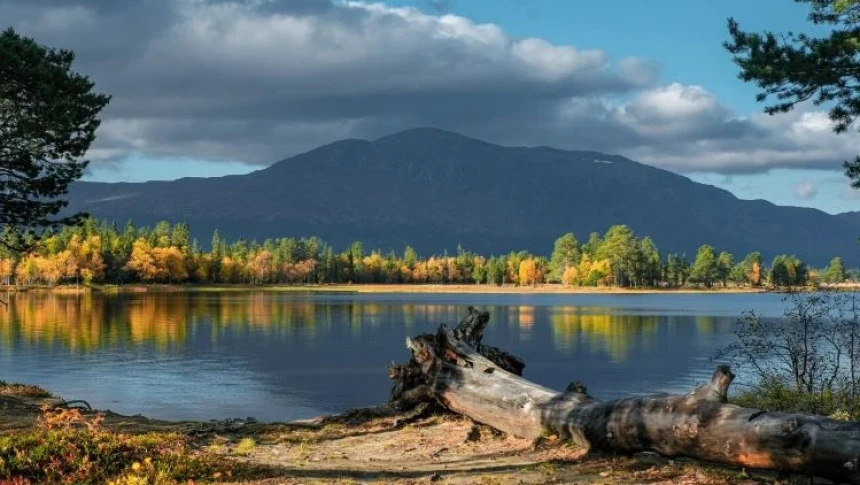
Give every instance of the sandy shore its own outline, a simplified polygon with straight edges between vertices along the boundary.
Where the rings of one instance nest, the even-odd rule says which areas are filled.
[[[711,289],[685,288],[671,289],[649,288],[591,287],[567,287],[562,285],[548,284],[532,286],[458,285],[381,285],[338,285],[314,287],[324,291],[348,291],[360,293],[436,293],[493,294],[655,294],[678,293],[760,293],[766,291],[761,288],[721,288]]]
[[[314,423],[249,423],[239,427],[219,426],[210,422],[176,422],[153,420],[140,416],[124,416],[108,413],[103,425],[112,430],[124,433],[190,433],[197,449],[244,463],[257,470],[253,479],[228,483],[252,485],[361,484],[427,485],[434,483],[457,485],[548,484],[609,485],[636,484],[669,485],[741,485],[786,483],[777,480],[774,473],[748,473],[740,469],[681,459],[669,460],[648,452],[630,456],[590,455],[568,443],[550,441],[540,444],[504,435],[459,416],[437,415],[406,425],[398,424],[396,417],[356,421],[352,418],[322,426]],[[0,393],[0,435],[25,431],[33,426],[41,405],[53,400],[46,398],[36,399]]]
[[[90,292],[120,293],[171,292],[215,292],[240,291],[305,292],[372,293],[408,294],[415,293],[460,294],[673,294],[729,294],[762,293],[769,291],[764,288],[741,287],[693,288],[630,288],[608,287],[569,287],[558,284],[546,284],[534,286],[514,286],[476,285],[454,284],[450,285],[434,284],[345,284],[323,285],[150,285],[132,284],[128,285],[58,286],[54,287],[0,287],[0,292],[6,291],[13,292],[47,291],[60,294],[70,294]],[[849,290],[853,287],[842,287]]]

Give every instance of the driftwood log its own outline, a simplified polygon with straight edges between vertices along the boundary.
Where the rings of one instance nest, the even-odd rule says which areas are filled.
[[[668,457],[686,457],[756,469],[769,469],[829,479],[837,483],[860,484],[860,423],[838,421],[815,415],[766,412],[727,403],[727,390],[735,377],[728,366],[717,367],[710,381],[685,395],[658,394],[600,401],[589,395],[583,383],[573,383],[563,392],[555,391],[521,378],[524,362],[511,354],[482,344],[482,334],[490,315],[470,308],[469,313],[454,330],[441,325],[437,333],[406,339],[412,355],[410,362],[390,367],[389,375],[395,382],[391,400],[405,406],[429,399],[449,410],[517,437],[535,439],[551,435],[572,440],[590,450],[625,452],[653,451]]]

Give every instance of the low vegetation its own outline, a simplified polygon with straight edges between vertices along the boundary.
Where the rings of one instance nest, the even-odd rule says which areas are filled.
[[[854,420],[860,418],[860,294],[847,292],[822,291],[813,293],[789,293],[785,298],[787,307],[782,318],[765,318],[751,311],[738,323],[735,340],[718,354],[719,359],[733,361],[749,385],[735,397],[735,401],[744,406],[774,411],[801,412]]]
[[[793,255],[779,255],[767,266],[760,253],[754,252],[737,261],[733,255],[709,245],[701,246],[692,261],[684,254],[661,254],[652,238],[638,238],[628,226],[614,225],[603,235],[593,232],[583,244],[570,232],[557,239],[551,256],[547,258],[524,251],[489,257],[459,248],[456,255],[437,255],[421,258],[410,246],[400,255],[379,250],[367,252],[363,244],[357,241],[340,252],[318,238],[299,239],[289,238],[269,239],[259,243],[242,240],[227,242],[215,232],[207,251],[192,237],[186,225],[163,222],[152,228],[139,228],[129,224],[123,229],[90,219],[80,226],[70,227],[23,245],[36,247],[25,255],[0,254],[0,283],[23,285],[155,283],[178,284],[329,284],[333,283],[410,284],[538,285],[544,283],[562,283],[568,286],[664,287],[797,286],[844,282],[848,277],[843,261],[837,256],[826,269],[815,270]]]
[[[86,416],[76,409],[51,408],[45,405],[33,428],[0,436],[0,482],[20,485],[37,484],[145,484],[160,485],[191,483],[195,480],[209,481],[230,478],[236,465],[215,455],[196,451],[192,448],[186,436],[174,433],[125,434],[105,429],[102,425],[103,416]]]
[[[12,383],[8,383],[5,381],[0,380],[0,395],[5,395],[34,398],[47,398],[52,397],[52,394],[48,391],[38,386],[25,384]]]
[[[659,484],[725,484],[750,483],[736,469],[681,460],[667,460],[654,455],[619,457],[584,454],[582,450],[567,443],[549,442],[536,447],[530,440],[517,439],[480,426],[476,434],[474,422],[455,415],[434,415],[406,427],[399,426],[395,417],[321,426],[305,424],[256,424],[250,429],[218,432],[190,440],[172,424],[139,418],[108,415],[102,423],[95,417],[78,418],[77,413],[39,412],[37,407],[34,413],[42,417],[35,423],[9,434],[0,434],[0,449],[8,450],[7,442],[22,452],[0,467],[0,485],[91,483],[151,485],[217,483],[252,485],[364,484],[409,485],[438,482],[451,485],[576,483],[581,485],[642,483]],[[118,426],[139,428],[136,435],[114,432]],[[770,474],[760,474],[756,483],[774,483]],[[3,451],[0,456],[3,461],[16,453]],[[255,444],[238,453],[242,442]],[[57,456],[53,461],[46,459],[47,454]],[[53,455],[64,450],[67,455]]]

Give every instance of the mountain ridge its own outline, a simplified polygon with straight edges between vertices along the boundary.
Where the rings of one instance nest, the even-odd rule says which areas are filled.
[[[860,216],[831,215],[817,209],[777,205],[765,200],[741,200],[724,189],[692,181],[684,176],[612,154],[541,147],[506,147],[435,128],[415,128],[371,140],[350,139],[335,141],[246,174],[207,178],[187,177],[178,180],[119,184],[78,182],[71,187],[69,211],[83,210],[97,217],[122,223],[151,224],[160,220],[188,222],[194,235],[205,242],[216,227],[224,236],[260,239],[284,236],[318,236],[340,247],[358,239],[373,247],[400,250],[409,244],[425,254],[453,250],[460,244],[471,250],[494,254],[522,249],[549,255],[555,237],[573,231],[584,242],[593,230],[602,233],[613,224],[626,224],[642,236],[651,236],[663,252],[685,252],[692,257],[700,244],[713,244],[717,249],[730,251],[738,258],[756,249],[768,258],[780,253],[793,253],[819,267],[838,254],[851,264],[860,265],[857,249]]]

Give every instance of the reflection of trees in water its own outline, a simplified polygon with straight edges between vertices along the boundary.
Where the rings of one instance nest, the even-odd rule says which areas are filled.
[[[225,293],[162,293],[105,295],[89,293],[67,294],[30,292],[12,295],[12,302],[7,310],[0,312],[0,346],[10,348],[18,342],[28,345],[55,346],[77,352],[85,352],[128,345],[151,345],[159,350],[187,345],[190,336],[207,331],[213,344],[250,331],[275,339],[300,339],[309,342],[330,336],[335,326],[356,338],[364,330],[386,324],[411,328],[417,323],[431,331],[442,321],[454,325],[464,313],[461,305],[426,305],[347,301],[342,302],[288,297],[271,292]]]
[[[553,341],[556,349],[566,353],[572,352],[578,342],[585,341],[592,352],[602,351],[608,354],[612,361],[617,363],[625,361],[633,347],[649,348],[654,342],[660,323],[659,317],[603,313],[599,314],[583,313],[587,308],[563,307],[552,311],[550,317],[553,333]]]
[[[434,331],[439,322],[455,325],[464,312],[464,305],[344,301],[329,301],[261,291],[244,293],[160,293],[115,295],[83,294],[23,293],[15,295],[8,310],[0,312],[0,346],[8,348],[19,343],[55,347],[81,352],[132,345],[149,345],[159,350],[184,347],[193,335],[208,335],[213,345],[250,332],[269,338],[285,341],[299,339],[310,344],[333,335],[345,333],[355,339],[365,332],[387,325],[414,332]],[[592,351],[606,352],[616,362],[624,361],[633,347],[650,347],[660,323],[660,317],[611,314],[604,308],[562,307],[548,310],[555,347],[564,352],[571,352],[579,342],[587,343]],[[536,308],[530,305],[510,306],[487,306],[493,325],[506,327],[518,333],[520,339],[529,339],[537,323]],[[722,325],[712,317],[695,317],[696,326],[700,334],[712,334]],[[674,325],[689,324],[689,319],[663,318],[670,332]]]
[[[695,321],[697,332],[701,335],[707,335],[709,336],[714,334],[717,326],[716,318],[712,316],[696,316]]]
[[[517,306],[518,314],[518,324],[521,329],[529,329],[534,326],[535,322],[535,307],[531,306]]]
[[[119,326],[103,324],[110,320],[108,309],[94,301],[90,294],[57,295],[15,294],[11,296],[10,305],[0,313],[0,337],[5,346],[11,346],[13,342],[20,340],[25,345],[45,344],[54,345],[61,345],[75,351],[83,351],[109,345],[118,341]]]
[[[54,345],[78,352],[115,347],[129,343],[136,345],[149,344],[160,350],[186,344],[189,336],[207,326],[214,341],[233,332],[252,329],[268,335],[274,335],[295,326],[303,326],[304,333],[313,338],[318,323],[332,322],[331,315],[322,314],[325,318],[320,322],[318,310],[325,310],[307,301],[280,302],[268,295],[255,294],[237,295],[209,295],[194,297],[184,294],[111,295],[85,294],[69,295],[45,293],[24,293],[15,295],[7,311],[0,312],[0,345],[11,347],[17,340],[29,344]]]
[[[535,324],[535,306],[528,306],[522,305],[514,308],[517,319],[516,320],[519,330],[519,341],[530,340],[532,336],[532,330]]]

